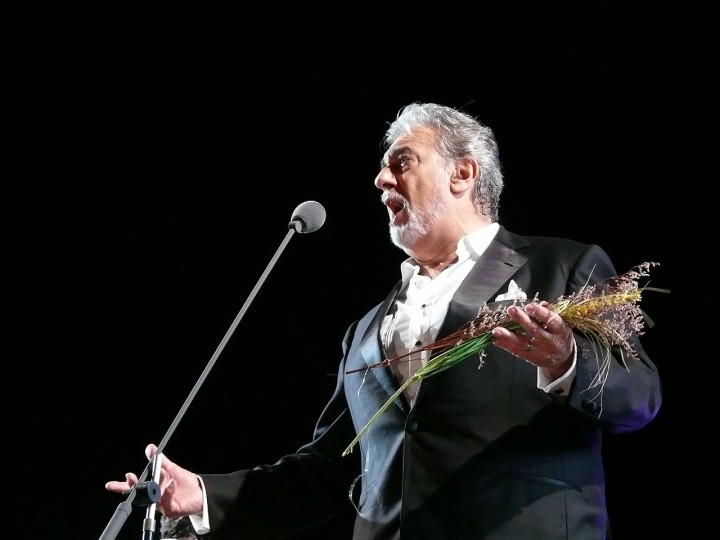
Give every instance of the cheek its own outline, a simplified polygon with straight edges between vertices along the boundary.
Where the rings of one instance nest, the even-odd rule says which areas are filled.
[[[442,195],[443,185],[435,175],[424,175],[416,178],[415,181],[407,186],[410,193],[414,194],[414,196],[424,200],[431,200],[434,198]]]

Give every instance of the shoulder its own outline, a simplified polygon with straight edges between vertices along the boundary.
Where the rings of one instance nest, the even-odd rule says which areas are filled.
[[[535,252],[541,252],[547,254],[559,253],[569,257],[579,256],[583,253],[590,251],[594,251],[605,252],[599,245],[578,241],[570,238],[536,235],[521,235],[510,231],[501,225],[495,239],[511,248],[519,251],[528,250]]]
[[[557,270],[562,269],[562,273],[567,274],[579,273],[583,278],[589,278],[592,273],[597,277],[607,277],[615,274],[615,268],[607,252],[600,245],[582,242],[570,238],[535,235],[520,235],[512,232],[501,226],[495,239],[528,258],[528,267],[537,270],[544,268]]]

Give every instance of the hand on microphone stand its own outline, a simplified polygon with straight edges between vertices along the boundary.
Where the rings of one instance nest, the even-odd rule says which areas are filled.
[[[161,496],[157,505],[159,510],[167,517],[201,514],[203,509],[203,493],[197,475],[179,466],[170,460],[163,454],[161,462],[161,468],[159,478],[159,483]],[[136,474],[130,472],[125,475],[126,481],[110,481],[106,483],[105,488],[110,491],[122,494],[128,492],[138,484],[138,478]],[[150,444],[145,448],[145,453],[148,460],[152,460],[157,450],[157,445]]]

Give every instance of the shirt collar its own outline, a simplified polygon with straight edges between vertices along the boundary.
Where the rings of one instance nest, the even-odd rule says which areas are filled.
[[[458,242],[456,253],[458,257],[457,265],[472,257],[475,261],[483,253],[495,236],[499,229],[499,222],[493,222],[462,237]],[[405,283],[420,271],[420,267],[411,256],[401,263],[401,273],[403,282]]]

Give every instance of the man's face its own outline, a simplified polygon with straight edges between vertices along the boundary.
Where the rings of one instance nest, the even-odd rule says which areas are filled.
[[[448,208],[448,202],[446,198],[449,194],[448,186],[453,170],[446,166],[434,144],[434,132],[429,128],[420,128],[412,134],[398,138],[388,150],[383,159],[382,168],[375,181],[376,186],[383,191],[382,200],[388,208],[390,219],[390,231],[392,240],[399,248],[410,248],[424,237]]]

